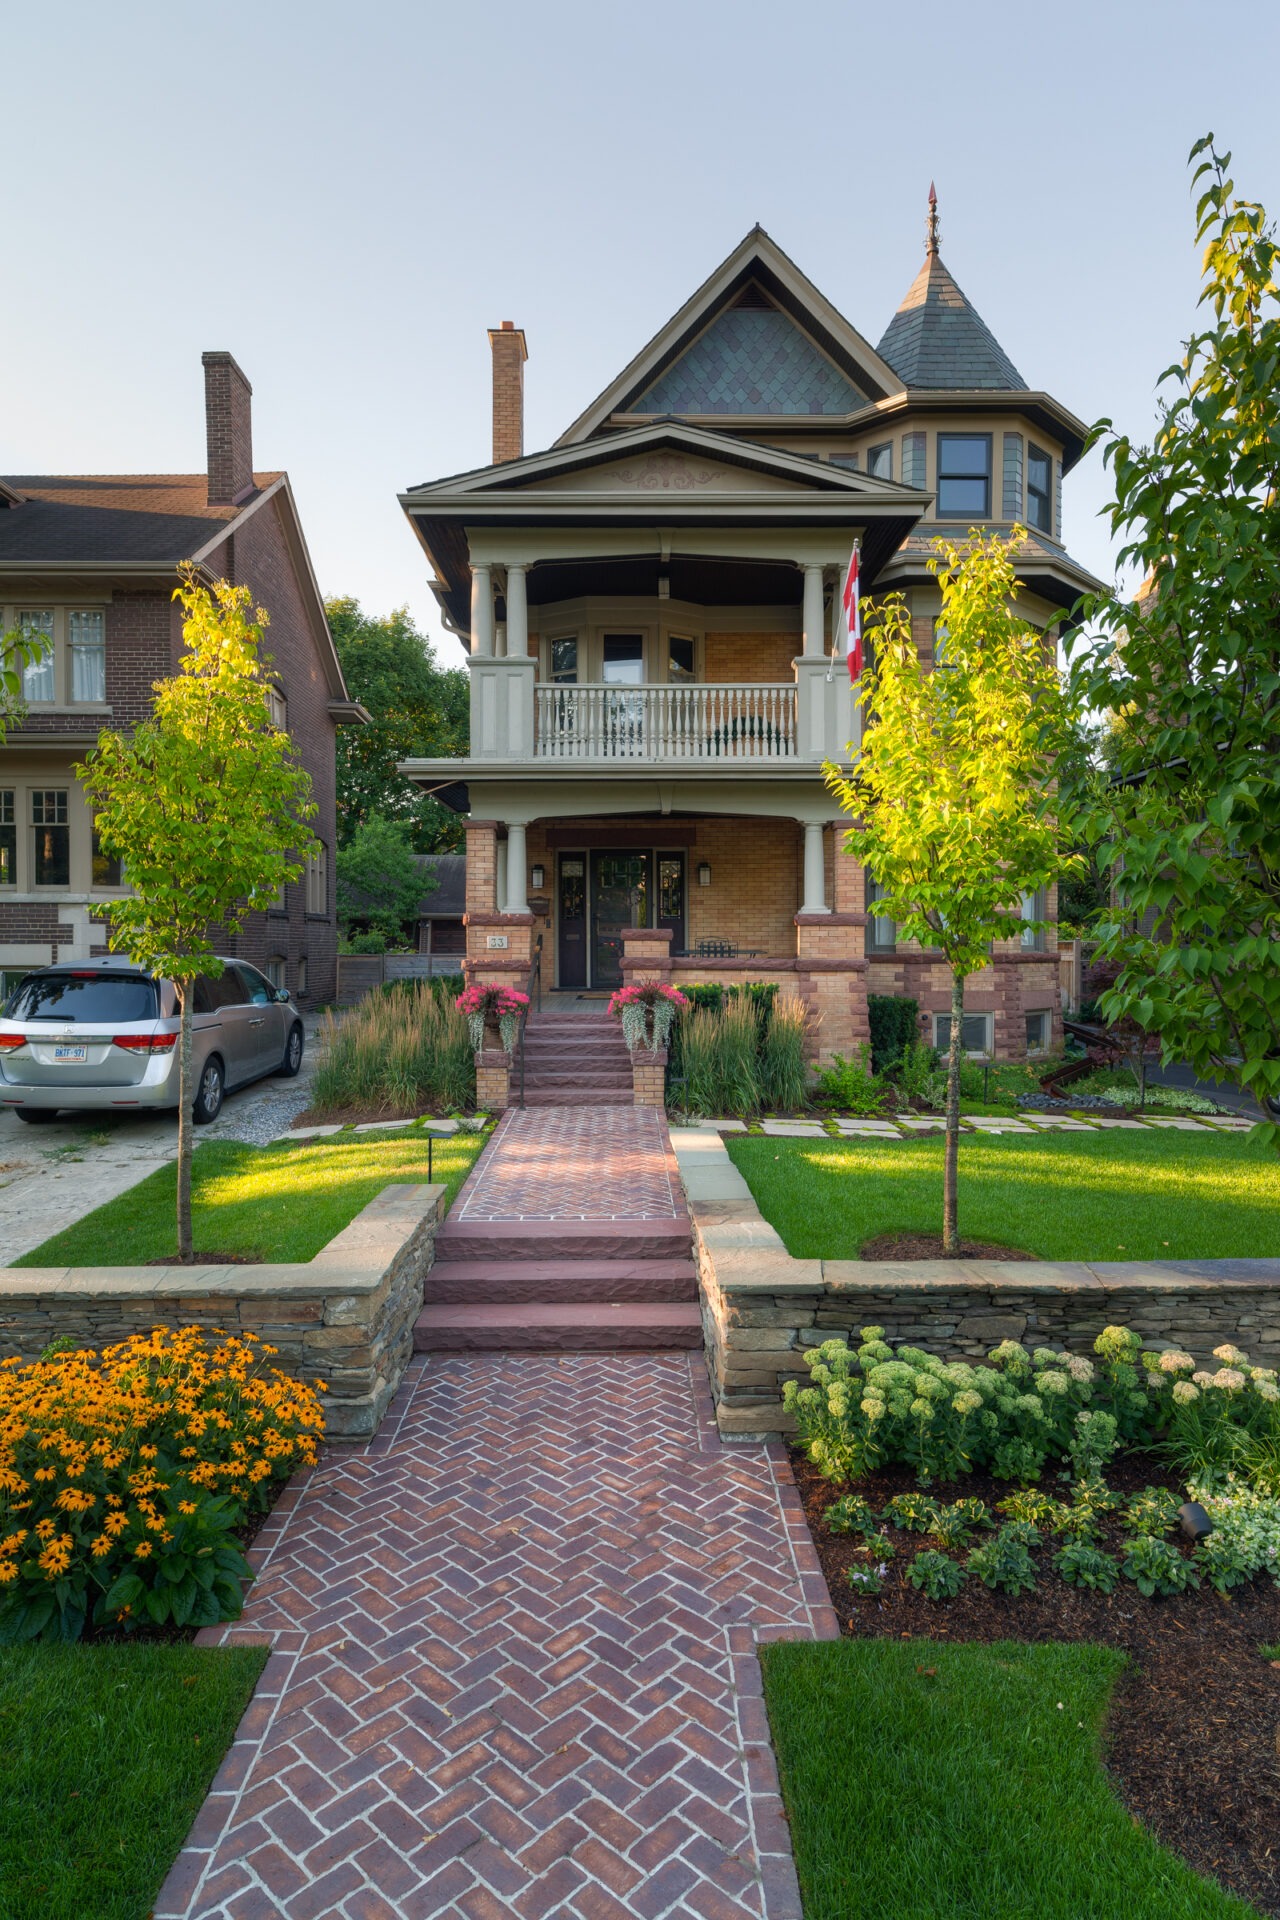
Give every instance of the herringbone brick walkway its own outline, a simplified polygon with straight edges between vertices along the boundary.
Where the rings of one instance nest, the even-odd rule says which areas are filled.
[[[663,1115],[652,1108],[610,1107],[512,1109],[503,1116],[489,1145],[464,1184],[450,1212],[451,1222],[466,1226],[482,1221],[603,1221],[683,1218],[686,1209]]]
[[[155,1910],[156,1920],[503,1920],[801,1919],[765,1718],[754,1646],[763,1637],[833,1635],[837,1629],[781,1448],[724,1448],[717,1439],[699,1354],[624,1355],[468,1355],[413,1365],[378,1438],[363,1450],[329,1450],[304,1487],[286,1495],[255,1546],[262,1568],[239,1628],[208,1630],[206,1639],[271,1638],[268,1672]]]

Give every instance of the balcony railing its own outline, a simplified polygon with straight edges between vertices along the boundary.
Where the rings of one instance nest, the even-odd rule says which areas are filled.
[[[743,761],[774,762],[797,757],[797,692],[795,684],[704,683],[677,685],[629,686],[590,684],[536,686],[536,711],[535,756],[542,759],[667,762]]]

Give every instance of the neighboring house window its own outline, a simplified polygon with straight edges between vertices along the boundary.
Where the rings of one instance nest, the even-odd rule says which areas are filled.
[[[273,728],[278,731],[287,731],[287,701],[285,695],[278,686],[268,683],[264,690],[264,698],[269,719]]]
[[[851,454],[831,454],[829,464],[851,471],[859,471],[859,457],[857,453]]]
[[[56,698],[55,673],[55,658],[52,611],[24,611],[19,614],[19,627],[24,639],[40,649],[23,669],[23,697],[27,702],[52,704]]]
[[[867,945],[869,949],[879,951],[894,950],[896,946],[896,923],[887,917],[872,914],[872,902],[883,897],[883,889],[869,872],[866,877],[867,927]]]
[[[68,617],[68,637],[71,667],[71,701],[76,704],[103,704],[106,699],[105,651],[105,616],[101,610],[80,611],[72,610]]]
[[[326,845],[321,842],[314,853],[308,857],[306,864],[306,912],[311,915],[326,915],[328,911],[327,853]]]
[[[122,870],[120,856],[106,853],[102,846],[97,824],[95,819],[92,831],[91,866],[93,888],[119,887],[122,883]]]
[[[936,511],[940,517],[953,518],[985,519],[990,517],[992,441],[990,435],[938,434],[938,469]]]
[[[1051,532],[1053,524],[1052,503],[1052,470],[1051,455],[1029,442],[1027,452],[1027,479],[1026,483],[1027,517],[1031,526],[1045,532]]]
[[[668,679],[672,682],[691,682],[695,680],[696,651],[694,639],[674,636],[668,639]]]
[[[297,992],[300,996],[305,995],[307,991],[307,976],[308,968],[306,956],[299,958],[296,968]]]
[[[868,450],[867,461],[867,473],[873,477],[892,480],[893,456],[892,442],[886,442],[872,447]]]
[[[68,790],[34,789],[31,794],[31,820],[34,844],[33,878],[36,886],[68,886],[70,882],[68,801]]]
[[[265,970],[267,978],[273,988],[278,989],[284,988],[287,983],[287,963],[284,955],[274,955],[267,960]]]
[[[946,652],[948,637],[948,628],[941,618],[935,616],[932,627],[933,639],[933,661],[935,667],[944,667],[946,663]]]
[[[1022,896],[1021,915],[1024,921],[1031,922],[1044,921],[1047,909],[1047,893],[1043,888]],[[1030,924],[1025,927],[1021,937],[1021,944],[1024,949],[1042,951],[1045,947],[1045,931],[1043,927]]]
[[[1049,1009],[1035,1012],[1029,1012],[1025,1015],[1026,1033],[1026,1045],[1028,1053],[1043,1053],[1048,1051],[1051,1043],[1051,1025],[1052,1017]]]
[[[963,1051],[967,1054],[981,1056],[989,1053],[992,1015],[983,1013],[966,1013],[963,1017],[961,1034]],[[951,1031],[951,1014],[934,1014],[934,1045],[940,1053],[949,1051]]]
[[[16,795],[14,789],[1,789],[0,794],[0,886],[15,886],[17,879],[16,865],[17,849]]]
[[[578,641],[575,635],[550,640],[550,657],[551,679],[554,684],[575,684],[578,679]]]

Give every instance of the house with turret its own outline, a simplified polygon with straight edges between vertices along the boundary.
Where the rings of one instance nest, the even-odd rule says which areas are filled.
[[[844,851],[846,826],[822,777],[824,760],[848,765],[858,751],[860,722],[846,666],[840,583],[856,542],[864,592],[904,592],[922,656],[934,658],[940,595],[926,565],[936,536],[1026,526],[1019,610],[1052,637],[1091,578],[1063,545],[1063,484],[1083,451],[1085,427],[1062,403],[1024,378],[943,263],[932,193],[923,264],[875,346],[757,226],[547,450],[527,454],[523,442],[524,334],[509,321],[494,330],[492,463],[407,489],[400,501],[429,562],[444,623],[466,649],[471,678],[471,744],[465,760],[411,760],[404,771],[467,819],[466,966],[470,979],[522,985],[537,950],[542,984],[562,1005],[606,994],[631,974],[683,983],[773,981],[809,1006],[816,1058],[850,1054],[867,1035],[869,994],[911,995],[920,1003],[922,1036],[941,1046],[949,1039],[949,977],[939,955],[897,937],[893,923],[869,912],[876,880]],[[1051,1049],[1062,1033],[1056,939],[1029,923],[1055,917],[1053,896],[1026,902],[1026,936],[995,945],[989,966],[968,982],[964,1042],[969,1051],[1011,1060]]]

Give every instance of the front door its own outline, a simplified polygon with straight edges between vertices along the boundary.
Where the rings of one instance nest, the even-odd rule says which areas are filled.
[[[661,853],[657,854],[657,926],[671,931],[670,951],[673,955],[683,953],[686,946],[685,889],[685,856],[683,852]]]
[[[591,854],[592,956],[592,986],[599,988],[621,986],[622,931],[629,926],[651,926],[651,856],[646,852],[600,852]]]
[[[586,989],[587,983],[587,910],[586,855],[581,853],[559,856],[558,943],[558,987],[566,991]]]

